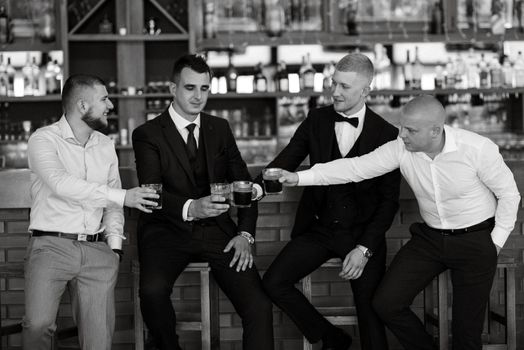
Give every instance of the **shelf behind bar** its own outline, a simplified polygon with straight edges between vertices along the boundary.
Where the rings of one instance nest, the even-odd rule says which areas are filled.
[[[117,42],[122,41],[186,41],[190,38],[188,34],[176,34],[171,34],[150,35],[134,34],[123,35],[113,34],[70,34],[68,37],[69,41],[91,42],[106,41],[113,41]]]
[[[60,101],[61,99],[61,95],[57,94],[49,94],[51,95],[35,96],[14,97],[12,96],[0,96],[0,102],[45,102]]]
[[[524,93],[524,86],[517,88],[482,88],[460,89],[415,90],[398,90],[394,89],[372,90],[369,95],[415,96],[422,94],[440,95],[463,94],[515,94]],[[317,97],[322,95],[322,93],[311,91],[305,91],[297,93],[277,92],[234,93],[230,92],[225,94],[210,94],[208,99],[242,99],[265,98],[294,97]],[[0,96],[0,102],[37,102],[60,101],[62,96],[58,94],[50,94],[52,95],[15,97],[11,96]],[[146,94],[125,95],[123,94],[109,94],[109,98],[120,99],[134,99],[157,98],[170,98],[173,96],[169,93],[148,93]]]
[[[198,40],[196,45],[199,50],[226,50],[235,47],[244,47],[250,45],[264,45],[276,47],[282,45],[295,45],[314,44],[326,46],[349,46],[372,45],[376,43],[388,44],[418,42],[437,42],[470,44],[481,42],[495,43],[502,40],[514,41],[517,40],[524,40],[524,33],[519,33],[515,30],[511,30],[504,35],[496,35],[486,31],[471,33],[466,31],[462,31],[445,34],[411,33],[382,33],[372,34],[350,35],[342,33],[337,33],[317,31],[303,31],[285,32],[279,37],[270,37],[260,32],[226,33],[221,32],[217,34],[216,38]]]

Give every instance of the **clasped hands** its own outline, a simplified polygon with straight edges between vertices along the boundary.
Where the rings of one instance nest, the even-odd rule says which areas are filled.
[[[188,215],[195,219],[201,219],[218,216],[228,211],[230,206],[226,202],[226,197],[219,195],[210,195],[192,201],[188,210]],[[240,270],[244,271],[248,268],[252,267],[254,261],[250,245],[246,238],[239,235],[237,235],[230,240],[222,252],[227,253],[234,249],[234,255],[228,267],[234,267],[236,263],[236,271],[239,272]]]
[[[356,247],[348,253],[345,258],[342,265],[342,269],[338,276],[346,280],[352,280],[357,279],[361,276],[366,265],[369,259],[365,257],[363,252],[358,248]]]

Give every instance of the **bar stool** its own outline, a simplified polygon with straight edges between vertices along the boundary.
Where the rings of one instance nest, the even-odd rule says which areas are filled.
[[[176,331],[200,331],[202,343],[201,350],[218,350],[220,345],[218,297],[218,287],[215,280],[210,275],[211,268],[208,263],[200,262],[189,263],[184,272],[198,272],[200,275],[200,292],[201,320],[196,322],[181,321],[177,321]],[[140,309],[139,292],[139,262],[135,260],[132,263],[132,271],[134,280],[133,289],[134,311],[135,337],[135,350],[144,350],[145,327]]]
[[[317,310],[330,322],[335,325],[358,325],[355,307],[316,307]],[[311,274],[302,279],[301,283],[304,296],[311,302],[312,298],[312,287]],[[337,258],[333,258],[322,264],[320,268],[342,268],[342,261]],[[303,336],[303,350],[312,350],[312,346],[307,339]]]
[[[517,266],[514,258],[505,256],[499,256],[497,265],[497,269],[502,269],[504,277],[504,291],[505,311],[503,316],[491,309],[490,304],[488,302],[487,315],[487,333],[483,333],[489,337],[490,326],[491,320],[505,326],[505,344],[483,344],[482,350],[516,350],[516,310],[515,312],[516,299],[515,270]],[[424,290],[424,319],[428,330],[433,326],[437,327],[439,331],[438,340],[440,350],[445,350],[449,349],[449,335],[448,322],[449,318],[448,305],[448,281],[449,271],[446,271],[438,276],[436,289],[437,293],[438,305],[435,309],[433,305],[433,285],[431,284]],[[436,308],[437,314],[434,314]]]

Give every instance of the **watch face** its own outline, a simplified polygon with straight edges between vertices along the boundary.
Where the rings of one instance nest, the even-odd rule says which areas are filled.
[[[368,249],[365,253],[365,257],[368,258],[372,257],[373,254],[372,254],[371,250]]]

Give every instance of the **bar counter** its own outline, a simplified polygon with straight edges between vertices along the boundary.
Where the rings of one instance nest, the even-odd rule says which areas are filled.
[[[0,262],[19,262],[23,261],[28,240],[29,210],[31,204],[29,195],[30,173],[29,169],[0,170]],[[289,239],[297,204],[302,190],[298,188],[285,188],[283,194],[264,198],[259,204],[255,254],[257,267],[263,273]],[[125,231],[128,238],[124,244],[125,257],[121,265],[116,291],[117,322],[114,343],[117,349],[133,349],[134,335],[131,261],[136,259],[136,222],[139,211],[132,209],[125,209],[126,220]],[[515,228],[504,248],[503,254],[513,257],[519,264],[516,281],[517,289],[517,349],[524,348],[524,271],[522,264],[524,257],[524,239],[523,232],[524,210],[521,204]],[[407,184],[403,181],[401,187],[400,209],[388,234],[388,262],[410,237],[408,227],[413,222],[421,220],[416,202]],[[349,284],[338,277],[338,271],[331,269],[314,272],[312,290],[315,305],[332,306],[352,304]],[[23,278],[8,278],[0,281],[2,296],[2,325],[19,322],[23,314]],[[231,350],[241,348],[241,322],[228,300],[220,294],[220,323],[221,349]],[[199,280],[197,274],[183,274],[175,286],[177,312],[199,312]],[[302,337],[291,321],[275,307],[274,318],[276,346],[287,350],[301,349]],[[506,161],[514,174],[520,192],[524,194],[524,161]],[[70,326],[72,322],[68,296],[65,296],[59,312],[58,329]],[[491,298],[492,306],[503,302],[502,292],[503,276],[497,273]],[[135,170],[130,168],[121,168],[121,175],[124,188],[130,188],[137,185]],[[198,331],[181,334],[181,342],[191,349],[198,349],[199,339]],[[421,316],[423,304],[422,297],[417,296],[412,307]],[[9,346],[20,347],[20,334],[9,336]],[[395,339],[391,337],[391,350],[401,349]],[[250,173],[257,175],[261,167],[250,167]],[[501,326],[499,332],[502,340],[505,331]],[[353,334],[357,329],[349,329]]]

